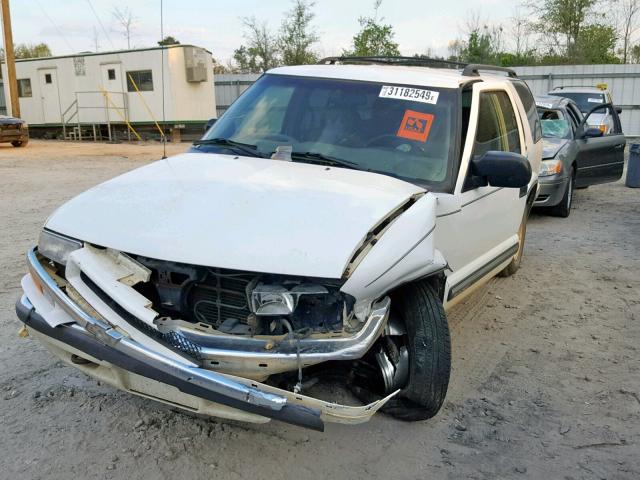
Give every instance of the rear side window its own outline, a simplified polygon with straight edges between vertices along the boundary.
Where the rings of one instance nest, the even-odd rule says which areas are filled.
[[[520,137],[514,110],[507,93],[502,91],[495,92],[484,92],[480,94],[480,98],[478,124],[474,146],[474,156],[479,156],[489,151],[505,151],[517,153],[521,153]]]
[[[526,84],[522,82],[512,82],[521,100],[526,111],[528,122],[530,126],[534,143],[537,143],[542,137],[542,133],[540,121],[538,115],[534,98]]]

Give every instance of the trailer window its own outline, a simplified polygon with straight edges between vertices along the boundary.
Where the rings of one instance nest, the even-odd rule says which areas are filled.
[[[18,96],[21,97],[32,97],[32,92],[31,83],[30,79],[19,79],[17,80],[18,86]]]
[[[127,90],[130,92],[135,92],[137,85],[137,90],[144,91],[153,91],[153,85],[152,70],[142,70],[140,71],[129,71],[126,73],[127,77]]]
[[[116,80],[116,76],[115,69],[108,69],[107,72],[108,80]]]
[[[51,84],[52,82],[52,75],[50,73],[46,73],[45,76],[45,83],[47,84]]]

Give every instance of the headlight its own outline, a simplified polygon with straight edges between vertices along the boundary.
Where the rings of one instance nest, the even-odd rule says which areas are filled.
[[[541,168],[538,176],[549,176],[561,173],[562,169],[562,162],[559,160],[546,160],[541,162]]]
[[[58,263],[64,265],[66,265],[69,254],[74,251],[83,247],[82,242],[69,238],[48,230],[42,230],[40,234],[38,245],[38,252],[45,257]]]
[[[289,315],[293,313],[301,296],[306,295],[315,295],[328,294],[328,290],[324,286],[312,284],[299,284],[290,289],[282,285],[258,283],[250,293],[251,309],[256,315],[273,316]]]
[[[23,129],[27,129],[28,128],[28,124],[27,122],[23,122],[21,125],[22,130]]]

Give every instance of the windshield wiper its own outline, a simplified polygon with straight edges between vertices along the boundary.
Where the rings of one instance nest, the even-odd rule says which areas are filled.
[[[220,137],[218,138],[198,140],[192,143],[196,146],[205,145],[212,145],[224,147],[248,156],[264,158],[264,155],[257,151],[257,147],[254,145],[246,144]]]
[[[292,152],[291,157],[293,161],[299,160],[300,161],[305,161],[311,163],[316,163],[325,165],[336,166],[353,169],[362,170],[357,163],[342,159],[316,152]]]

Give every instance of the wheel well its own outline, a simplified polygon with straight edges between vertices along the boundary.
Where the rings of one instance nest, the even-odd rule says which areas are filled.
[[[394,302],[394,297],[396,297],[405,289],[411,285],[422,282],[426,283],[432,287],[440,299],[444,302],[444,296],[446,284],[446,276],[443,269],[442,271],[431,273],[424,277],[419,278],[400,285],[396,287],[388,293],[392,301],[392,306]]]

